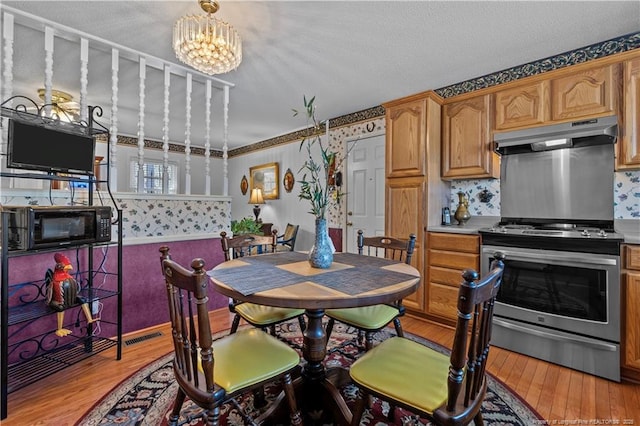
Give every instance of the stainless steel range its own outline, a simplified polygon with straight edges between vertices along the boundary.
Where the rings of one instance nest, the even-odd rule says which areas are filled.
[[[622,236],[614,232],[613,222],[614,148],[617,125],[615,116],[601,119],[496,135],[497,149],[501,156],[501,222],[493,227],[480,230],[482,238],[481,257],[483,275],[487,271],[494,252],[501,251],[506,254],[503,282],[496,302],[492,344],[613,380],[620,381],[620,246]]]

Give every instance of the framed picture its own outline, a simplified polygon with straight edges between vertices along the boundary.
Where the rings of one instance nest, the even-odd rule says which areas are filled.
[[[243,175],[240,185],[241,189],[242,195],[246,195],[248,188],[248,181],[245,175]]]
[[[250,189],[258,188],[262,189],[264,200],[273,199],[279,199],[279,167],[277,162],[251,167],[250,170]]]
[[[289,193],[292,191],[295,181],[294,175],[293,174],[290,168],[288,168],[284,176],[283,183],[283,185],[287,193]]]

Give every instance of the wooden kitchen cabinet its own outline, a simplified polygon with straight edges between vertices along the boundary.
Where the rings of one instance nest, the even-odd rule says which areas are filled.
[[[400,178],[416,176],[424,177],[428,180],[434,176],[439,178],[440,167],[441,119],[441,108],[442,98],[430,91],[384,103],[385,111],[386,136],[385,169],[387,178]],[[431,169],[437,165],[435,176]]]
[[[623,317],[621,318],[623,323],[622,332],[622,376],[636,380],[640,380],[640,269],[640,245],[623,245],[622,257],[623,261],[622,278],[621,282],[622,286],[622,309]]]
[[[386,123],[386,177],[392,177],[425,176],[425,145],[426,129],[427,99],[423,97],[414,100],[404,101],[399,104],[384,104],[386,111],[385,119]]]
[[[440,223],[440,210],[448,196],[449,190],[446,184],[440,179],[441,139],[441,105],[443,100],[433,92],[426,92],[385,103],[386,134],[385,232],[388,236],[405,239],[412,233],[416,235],[416,244],[411,264],[420,271],[422,278],[421,285],[415,293],[405,298],[403,302],[408,309],[414,312],[424,313],[425,305],[424,287],[426,282],[425,259],[425,235],[427,226]]]
[[[411,233],[416,234],[416,242],[411,264],[419,271],[423,271],[424,243],[424,208],[426,198],[424,178],[419,177],[387,179],[386,190],[386,205],[391,207],[385,217],[385,234],[391,236],[404,239],[408,238]],[[403,303],[407,308],[420,311],[424,310],[424,284],[422,284],[416,292],[404,298]]]
[[[551,120],[556,121],[565,121],[611,115],[616,113],[618,109],[620,70],[620,64],[612,64],[606,66],[590,68],[551,79]]]
[[[523,128],[538,125],[542,125],[550,120],[549,89],[550,85],[548,81],[544,80],[533,83],[499,91],[494,94],[494,104],[495,124],[494,128],[497,130],[509,130]]]
[[[617,142],[618,150],[616,170],[629,170],[640,169],[640,63],[640,59],[634,59],[623,62],[623,97],[624,113],[622,126],[621,139]]]
[[[457,317],[457,298],[459,285],[462,281],[462,273],[464,269],[472,268],[479,272],[479,255],[480,239],[477,235],[429,232],[427,236],[427,245],[428,249],[427,256],[428,268],[426,292],[427,306],[426,312],[436,320],[443,319],[445,323],[453,324]]]
[[[450,180],[455,179],[487,178],[499,176],[499,162],[497,154],[493,152],[491,134],[491,119],[492,115],[491,104],[492,95],[488,94],[443,105],[442,142],[442,179]]]

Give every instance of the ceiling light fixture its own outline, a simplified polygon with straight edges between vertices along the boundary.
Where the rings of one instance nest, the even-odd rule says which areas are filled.
[[[70,94],[60,90],[52,89],[51,92],[51,100],[49,113],[51,117],[66,122],[79,121],[79,113],[78,109],[79,107],[77,103],[73,101],[73,96]],[[45,99],[45,88],[41,88],[37,90],[39,98],[44,101]]]
[[[173,37],[173,47],[177,57],[181,61],[197,70],[210,75],[226,73],[237,68],[242,60],[242,44],[240,36],[234,28],[226,22],[219,20],[212,16],[219,8],[218,2],[214,0],[199,0],[200,7],[205,11],[207,15],[187,15],[177,20],[174,26]]]

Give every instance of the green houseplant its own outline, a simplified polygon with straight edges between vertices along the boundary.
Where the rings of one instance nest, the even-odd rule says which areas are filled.
[[[247,234],[262,234],[261,225],[257,223],[252,217],[247,217],[240,220],[231,220],[231,230],[234,235]]]
[[[314,245],[309,253],[309,261],[312,267],[327,268],[332,264],[334,247],[328,235],[326,216],[327,209],[333,199],[338,200],[343,195],[338,188],[334,186],[337,156],[335,152],[330,151],[328,140],[325,147],[322,141],[323,127],[329,122],[317,120],[315,113],[315,96],[309,100],[304,96],[304,110],[308,124],[307,135],[301,140],[300,151],[305,150],[307,155],[305,161],[299,171],[304,173],[300,183],[299,199],[309,201],[311,205],[310,213],[314,215],[316,224]],[[319,151],[320,156],[318,161],[314,156],[314,151]],[[298,111],[294,109],[294,116],[298,115]]]

